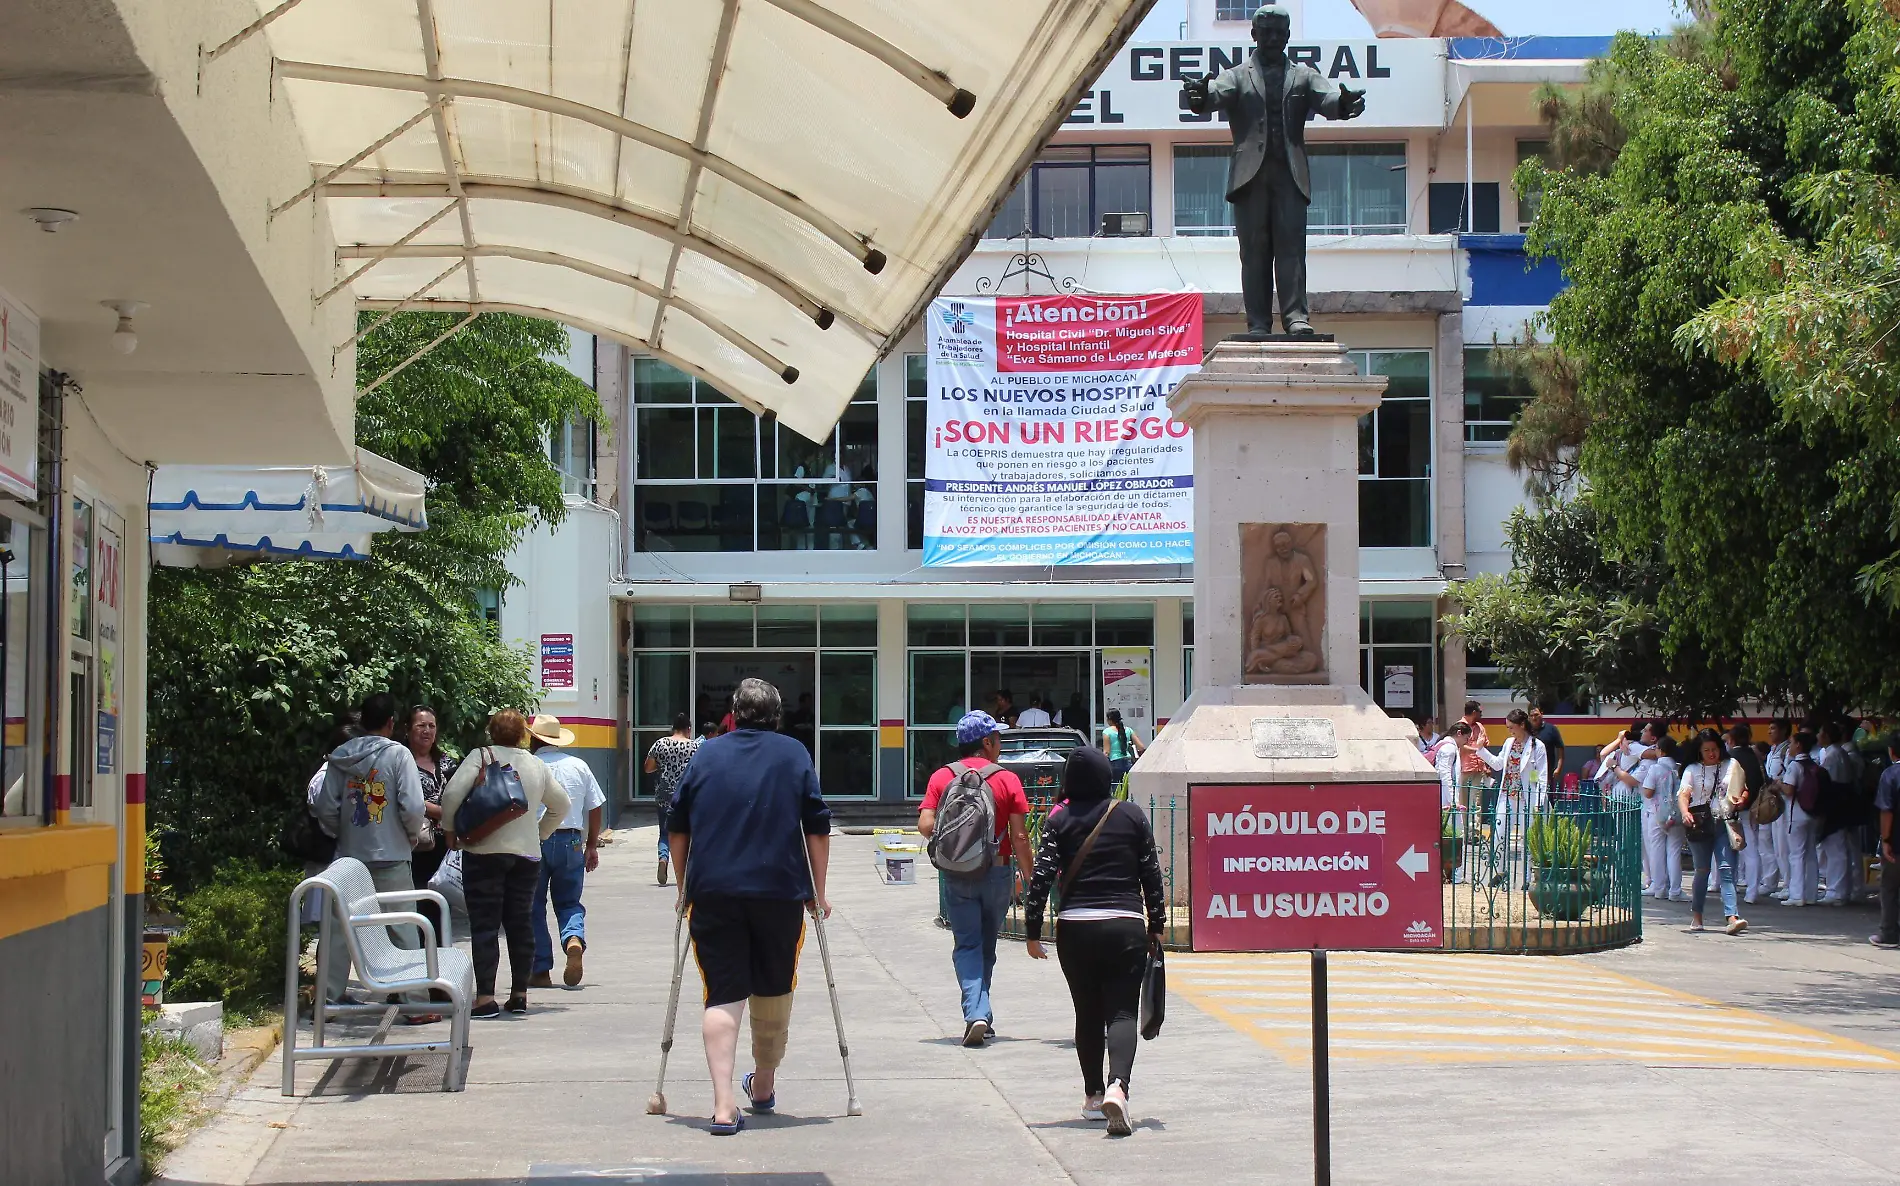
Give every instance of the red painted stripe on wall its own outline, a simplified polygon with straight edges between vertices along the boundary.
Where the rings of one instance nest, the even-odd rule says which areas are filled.
[[[897,719],[880,719],[879,724],[883,727],[891,727],[900,728],[904,727],[906,723],[904,719],[899,718]]]
[[[572,716],[564,714],[556,714],[564,725],[588,725],[610,727],[617,727],[619,722],[612,718],[601,718],[585,716]]]
[[[71,776],[67,774],[55,775],[54,784],[54,798],[55,810],[62,812],[69,811],[71,806]]]
[[[142,773],[127,773],[125,779],[126,803],[131,804],[142,804],[146,802],[146,775]]]

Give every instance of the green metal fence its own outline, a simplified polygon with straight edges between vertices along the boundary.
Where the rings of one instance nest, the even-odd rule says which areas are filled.
[[[1473,790],[1474,802],[1442,812],[1440,855],[1446,878],[1445,949],[1513,953],[1581,953],[1625,945],[1641,939],[1642,899],[1641,804],[1635,801],[1603,798],[1589,790],[1574,798],[1557,798],[1538,810],[1499,809],[1497,790]]]
[[[1473,790],[1474,802],[1442,812],[1440,854],[1444,885],[1444,950],[1526,954],[1574,954],[1623,946],[1641,939],[1642,869],[1640,803],[1584,793],[1575,798],[1556,798],[1538,811],[1498,811],[1496,790]],[[1184,950],[1191,945],[1185,799],[1149,795],[1143,803],[1156,834],[1170,918],[1163,942],[1171,949]],[[1028,824],[1032,853],[1053,801],[1033,799]],[[1023,906],[1012,902],[1001,930],[1005,937],[1025,938]],[[940,878],[939,920],[945,918],[943,896],[948,892]],[[1052,920],[1060,908],[1053,896],[1045,917]]]

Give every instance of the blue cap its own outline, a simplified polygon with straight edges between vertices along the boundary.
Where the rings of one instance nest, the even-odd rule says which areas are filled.
[[[1001,732],[1003,727],[987,712],[977,710],[965,714],[958,723],[956,734],[959,745],[967,745],[981,740],[995,733]]]

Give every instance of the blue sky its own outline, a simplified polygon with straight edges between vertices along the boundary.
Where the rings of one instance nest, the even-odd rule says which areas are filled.
[[[1465,0],[1509,35],[1606,35],[1625,29],[1647,32],[1666,30],[1676,22],[1673,0],[1592,0],[1588,3],[1553,3],[1549,0]],[[1368,35],[1370,27],[1347,0],[1304,0],[1306,36],[1317,40],[1354,39]],[[1185,16],[1186,0],[1160,0],[1137,35],[1140,40],[1174,40]]]

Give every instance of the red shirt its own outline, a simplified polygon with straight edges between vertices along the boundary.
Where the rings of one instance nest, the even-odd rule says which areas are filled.
[[[996,820],[996,837],[1001,848],[1012,816],[1026,816],[1030,808],[1020,777],[1004,768],[989,778],[988,784],[993,794]],[[986,764],[986,760],[978,756],[964,759],[940,769],[930,777],[920,811],[936,811],[954,776],[952,768],[957,767],[979,770]]]

